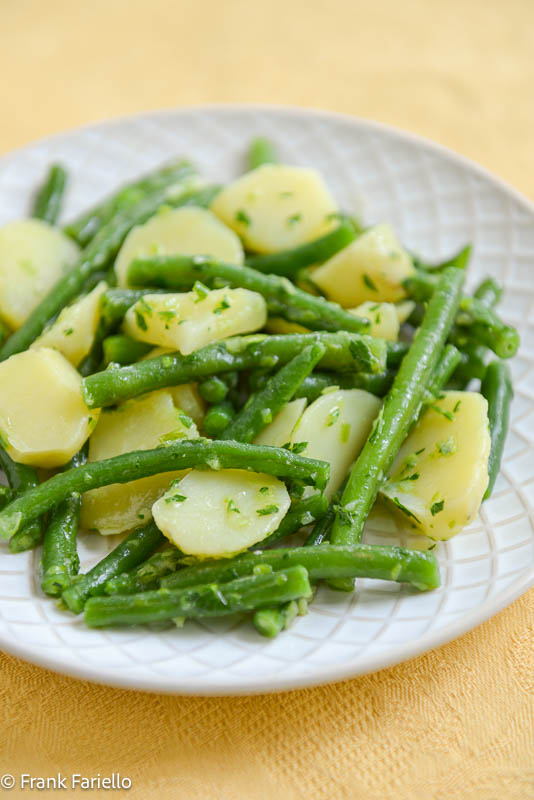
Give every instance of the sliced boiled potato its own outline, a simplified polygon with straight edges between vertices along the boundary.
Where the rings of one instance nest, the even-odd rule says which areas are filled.
[[[119,287],[128,287],[127,271],[130,264],[134,259],[159,255],[206,255],[236,264],[243,264],[243,250],[239,237],[227,227],[209,210],[191,206],[174,209],[165,208],[142,225],[135,227],[127,236],[116,259],[115,270]]]
[[[488,461],[490,449],[490,439],[486,400],[480,393],[451,391],[445,393],[432,407],[426,410],[402,446],[393,465],[387,482],[382,488],[380,495],[397,513],[404,526],[434,539],[447,539],[455,535],[476,516],[488,483]]]
[[[212,210],[224,223],[239,233],[247,248],[264,254],[292,248],[321,236],[337,224],[333,217],[338,209],[330,193],[319,174],[313,169],[275,164],[266,164],[240,177],[221,191],[212,202]]]
[[[74,367],[56,350],[43,348],[23,352],[12,356],[0,364],[0,436],[11,457],[17,462],[45,468],[62,466],[81,448],[95,426],[100,413],[99,409],[88,409],[82,396],[82,379]]]
[[[271,423],[266,426],[255,439],[254,443],[260,445],[267,445],[281,447],[285,444],[290,442],[293,430],[304,411],[307,402],[305,398],[298,398],[286,404],[282,410],[278,413]]]
[[[403,300],[396,303],[394,307],[396,311],[399,323],[401,325],[406,322],[414,310],[416,305],[414,301],[410,300]]]
[[[32,344],[32,348],[48,347],[60,351],[68,360],[76,367],[89,352],[93,343],[95,334],[99,319],[100,298],[108,287],[106,282],[102,281],[89,293],[71,305],[62,310],[57,318]]]
[[[397,341],[400,327],[399,320],[395,305],[391,303],[383,302],[378,303],[370,301],[367,301],[350,310],[354,315],[371,320],[371,328],[365,332],[372,336],[392,341]]]
[[[267,321],[265,328],[266,331],[272,334],[309,333],[311,330],[297,323],[291,322],[282,318],[274,317],[270,317]]]
[[[260,294],[241,288],[233,289],[225,288],[211,291],[200,289],[185,293],[145,295],[126,312],[123,328],[125,333],[136,339],[176,350],[186,355],[208,344],[230,336],[257,331],[264,326],[267,317],[266,302]]]
[[[165,439],[188,438],[198,438],[198,431],[193,421],[174,405],[170,391],[160,390],[126,402],[115,409],[103,413],[90,440],[88,459],[94,462],[132,451],[150,449],[160,446]],[[150,520],[152,504],[168,487],[171,481],[184,475],[184,471],[174,471],[151,476],[124,484],[114,484],[86,492],[83,496],[80,522],[83,527],[108,535],[117,534],[134,528]]]
[[[152,507],[153,518],[164,535],[185,553],[201,557],[226,557],[244,550],[261,541],[277,529],[290,506],[290,499],[285,484],[273,476],[240,470],[200,471],[192,469],[183,479],[174,482],[166,493]]]
[[[395,302],[407,296],[402,283],[415,272],[411,257],[401,245],[389,224],[381,224],[370,228],[345,248],[323,264],[313,270],[312,277],[314,283],[331,299],[339,303],[346,308],[351,308],[366,301],[383,302]]]
[[[75,243],[59,230],[40,220],[34,219],[9,222],[0,228],[0,317],[12,329],[19,328],[29,315],[64,273],[76,260],[79,254],[79,249]]]
[[[293,431],[291,439],[293,444],[303,442],[308,443],[302,454],[308,457],[329,461],[331,470],[326,492],[329,498],[337,491],[352,464],[366,440],[382,402],[378,398],[363,390],[355,389],[346,390],[336,389],[323,394],[307,407]]]
[[[205,402],[200,395],[196,383],[189,383],[167,388],[167,390],[170,394],[176,407],[182,410],[185,414],[191,418],[197,427],[201,426],[204,419],[206,408]]]

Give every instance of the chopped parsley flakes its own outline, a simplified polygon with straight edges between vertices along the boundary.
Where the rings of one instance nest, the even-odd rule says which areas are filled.
[[[371,290],[377,292],[378,290],[375,284],[367,273],[363,273],[362,280],[365,286]]]
[[[431,507],[431,512],[432,516],[434,516],[442,511],[444,507],[444,500],[434,502]]]
[[[186,496],[179,494],[175,494],[173,495],[165,498],[165,503],[171,503],[173,502],[180,503],[186,500],[187,498]]]
[[[240,223],[248,227],[251,225],[251,220],[247,213],[242,209],[238,209],[235,215],[236,222]]]
[[[275,504],[271,504],[271,505],[266,506],[263,508],[257,510],[256,513],[261,516],[268,515],[270,515],[279,511],[279,507]]]

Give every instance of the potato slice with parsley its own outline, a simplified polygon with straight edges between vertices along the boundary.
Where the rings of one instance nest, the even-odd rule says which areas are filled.
[[[194,291],[185,293],[145,295],[127,311],[123,325],[125,333],[135,339],[178,350],[186,356],[208,344],[230,336],[257,331],[264,326],[267,316],[265,299],[258,293],[241,288],[210,290],[198,285]]]
[[[242,264],[244,258],[242,245],[238,236],[221,222],[211,211],[197,207],[184,207],[175,209],[165,208],[142,225],[134,228],[127,236],[116,259],[115,268],[119,287],[128,287],[127,271],[130,264],[135,258],[177,254],[186,255],[206,255],[236,264]]]
[[[10,222],[0,228],[0,317],[12,330],[20,327],[29,315],[41,301],[63,274],[76,260],[79,254],[79,249],[75,243],[59,230],[40,220],[34,219],[27,219]]]
[[[367,301],[382,302],[395,302],[405,297],[406,293],[402,284],[404,280],[414,273],[413,262],[406,250],[401,246],[390,225],[382,223],[367,230],[350,244],[312,272],[312,280],[330,299],[336,301],[346,308],[351,308]]]
[[[114,409],[103,413],[90,440],[88,461],[97,461],[132,451],[150,449],[160,446],[167,436],[171,439],[198,437],[198,431],[193,421],[174,405],[170,391],[160,390],[126,402]],[[184,475],[183,470],[154,475],[124,484],[114,484],[87,492],[83,495],[81,517],[81,525],[87,529],[96,530],[105,535],[117,534],[129,530],[151,519],[151,506],[168,487],[172,480]]]
[[[199,471],[191,470],[183,479],[174,482],[166,493],[151,508],[158,529],[183,552],[200,557],[226,557],[242,551],[263,540],[277,529],[290,506],[290,499],[285,484],[273,476],[240,470]]]
[[[491,443],[490,439],[486,400],[480,393],[449,391],[426,410],[402,446],[394,463],[387,482],[381,489],[380,495],[396,513],[404,527],[438,540],[448,539],[460,532],[476,516],[488,483],[488,461]]]
[[[355,389],[346,390],[334,389],[322,395],[309,405],[296,425],[291,438],[292,443],[307,443],[302,452],[307,457],[321,459],[329,462],[331,470],[326,492],[329,498],[337,491],[370,432],[374,420],[381,406],[381,401],[373,395],[363,390]]]
[[[240,177],[221,191],[214,199],[211,208],[220,219],[240,235],[247,248],[262,253],[270,253],[295,247],[323,235],[337,224],[334,217],[338,210],[330,193],[319,174],[313,169],[275,164],[266,164]]]
[[[102,281],[89,293],[61,311],[56,320],[32,343],[31,348],[49,347],[60,352],[76,367],[89,352],[93,343],[99,317],[100,298],[108,287],[106,282]]]
[[[414,310],[416,306],[415,302],[407,299],[397,302],[394,306],[398,317],[399,325],[403,324],[407,321]]]
[[[255,439],[254,443],[260,445],[267,445],[281,447],[285,444],[290,442],[292,433],[306,406],[306,398],[298,398],[286,404],[282,410],[278,413],[271,423],[266,426]]]
[[[391,341],[397,341],[400,327],[398,315],[394,304],[385,302],[378,302],[367,301],[350,310],[354,315],[371,320],[371,328],[365,332],[372,336],[385,339]]]
[[[49,348],[24,351],[12,356],[0,364],[0,437],[10,456],[18,462],[39,467],[50,468],[62,466],[84,445],[100,415],[100,409],[88,409],[83,399],[81,376],[62,354]]]

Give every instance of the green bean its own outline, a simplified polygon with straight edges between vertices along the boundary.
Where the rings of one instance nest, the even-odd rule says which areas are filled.
[[[100,461],[94,461],[56,475],[12,501],[0,514],[0,536],[4,539],[14,534],[23,526],[55,507],[73,492],[84,492],[114,483],[124,483],[159,473],[191,468],[232,469],[245,469],[314,485],[320,490],[324,489],[329,477],[329,466],[326,462],[307,458],[280,448],[198,438],[194,440],[176,440],[156,449],[134,451]]]
[[[357,237],[354,227],[350,220],[342,217],[338,226],[328,233],[314,240],[291,249],[270,254],[251,256],[245,260],[248,266],[260,272],[292,278],[296,278],[300,270],[311,265],[324,262],[349,245]]]
[[[509,358],[516,354],[519,344],[519,336],[516,329],[502,322],[492,307],[475,297],[471,297],[464,294],[461,299],[456,320],[457,325],[469,327],[469,335],[491,349],[501,358]],[[438,277],[420,272],[415,276],[405,280],[405,286],[410,296],[419,301],[424,301],[429,299],[435,289]]]
[[[513,391],[510,372],[506,364],[500,361],[494,360],[487,366],[486,373],[481,385],[481,392],[488,402],[488,415],[490,427],[491,447],[488,466],[489,482],[484,496],[485,500],[490,497],[500,469],[500,465],[509,423],[510,409],[513,397]]]
[[[186,558],[183,553],[174,546],[169,545],[151,555],[148,559],[129,571],[120,574],[106,581],[104,588],[105,594],[131,594],[157,588],[161,578],[173,572],[180,567]]]
[[[56,223],[61,211],[67,180],[67,174],[65,168],[59,164],[53,164],[50,168],[44,183],[40,188],[35,197],[32,212],[32,217],[40,219],[52,225]]]
[[[344,332],[334,333],[325,332],[312,334],[295,334],[275,336],[256,335],[236,337],[209,345],[185,357],[178,354],[167,354],[140,362],[136,364],[101,372],[83,379],[84,399],[90,408],[112,405],[145,392],[193,381],[215,374],[260,367],[273,368],[290,360],[306,346],[320,342],[325,345],[326,351],[321,363],[326,369],[380,373],[384,371],[387,351],[386,343],[381,339]]]
[[[488,277],[481,282],[475,290],[473,294],[478,300],[488,306],[493,307],[498,304],[502,296],[503,288],[495,279]]]
[[[4,449],[0,447],[0,466],[5,474],[14,499],[25,493],[29,489],[39,486],[39,479],[36,471],[33,467],[13,461]],[[42,524],[38,518],[21,528],[9,543],[9,548],[12,553],[22,552],[35,547],[41,542],[43,533]]]
[[[99,562],[87,573],[78,577],[76,581],[62,592],[62,598],[69,609],[74,613],[81,613],[88,598],[100,594],[104,594],[106,584],[108,580],[136,566],[143,561],[158,547],[165,541],[164,536],[152,521],[145,526],[134,530],[105,557]]]
[[[208,583],[222,584],[242,576],[251,574],[254,569],[269,566],[275,571],[299,565],[303,566],[308,572],[310,580],[350,578],[362,577],[408,583],[422,591],[437,588],[440,584],[439,568],[434,555],[428,551],[411,550],[400,547],[357,544],[351,545],[322,544],[321,546],[308,546],[260,550],[245,553],[230,559],[222,559],[207,561],[182,569],[165,577],[161,582],[163,588],[173,590]]]
[[[282,631],[289,627],[299,613],[299,606],[296,600],[292,600],[281,605],[267,608],[259,609],[254,612],[253,619],[254,626],[261,635],[268,638],[274,638]]]
[[[352,467],[332,529],[331,540],[333,544],[352,544],[360,540],[366,518],[376,498],[380,485],[409,430],[419,413],[424,396],[438,362],[459,304],[464,272],[455,268],[447,268],[442,274],[438,285],[430,301],[423,321],[406,356],[402,362],[391,389],[386,396],[369,438]],[[336,581],[334,587],[346,590],[352,588],[352,581]]]
[[[320,493],[315,493],[307,497],[293,501],[288,512],[280,524],[279,528],[260,543],[262,547],[270,546],[286,538],[325,514],[328,507],[328,501],[325,495]],[[253,546],[256,549],[258,545]]]
[[[315,372],[305,378],[295,394],[295,398],[305,397],[310,403],[318,398],[324,391],[336,386],[342,389],[362,389],[378,396],[386,394],[390,387],[395,373],[389,370],[375,375],[363,373],[352,373],[340,374],[324,372]]]
[[[325,353],[325,347],[319,342],[306,348],[285,365],[275,374],[271,377],[263,389],[251,396],[245,406],[222,433],[220,438],[247,442],[251,442],[274,418],[292,398],[303,380],[312,370]]]
[[[424,395],[423,402],[428,404],[434,402],[437,394],[438,396],[457,368],[461,361],[462,357],[458,349],[453,344],[447,344],[444,348],[430,380],[429,385]]]
[[[434,273],[438,273],[449,267],[455,267],[459,269],[466,269],[471,256],[472,248],[470,244],[461,249],[454,255],[450,258],[436,264],[427,264],[417,257],[414,258],[414,264],[417,268],[429,271]]]
[[[121,365],[125,365],[133,363],[144,356],[153,349],[153,345],[138,341],[122,334],[117,334],[105,338],[102,343],[104,364],[116,363]]]
[[[66,225],[64,229],[66,233],[78,242],[81,246],[85,247],[93,237],[119,213],[130,209],[142,200],[149,194],[160,193],[178,183],[183,183],[185,179],[192,177],[195,173],[191,165],[185,161],[179,161],[165,165],[135,181],[122,187],[112,195],[97,205],[80,215],[74,220]]]
[[[462,346],[461,359],[453,374],[451,383],[453,387],[457,387],[463,390],[469,383],[473,379],[477,379],[482,380],[486,372],[486,355],[488,351],[484,346],[469,340]]]
[[[81,504],[81,493],[75,492],[69,496],[59,505],[54,509],[47,524],[44,536],[41,564],[41,586],[46,595],[57,596],[72,583],[73,577],[78,573],[79,565],[79,559],[77,549],[77,537]],[[73,457],[65,469],[74,468],[86,463],[86,452],[84,448]]]
[[[387,367],[389,368],[398,366],[408,351],[410,346],[409,342],[403,341],[392,342],[392,341],[387,343]]]
[[[85,607],[85,621],[91,628],[119,624],[139,624],[164,620],[229,615],[237,612],[250,611],[269,604],[310,596],[311,590],[306,570],[297,566],[281,571],[264,574],[248,575],[223,585],[209,584],[173,591],[162,589],[135,594],[90,598]]]
[[[169,545],[162,550],[155,553],[134,569],[116,576],[105,583],[105,594],[128,594],[157,588],[162,578],[188,563],[189,558],[174,546]],[[260,544],[265,546],[281,540],[292,534],[318,517],[325,511],[328,504],[325,495],[316,493],[307,498],[294,501],[278,529]]]
[[[128,268],[128,282],[133,286],[153,286],[173,290],[189,289],[198,280],[210,287],[225,285],[243,288],[260,293],[265,299],[269,313],[314,330],[345,330],[358,333],[369,330],[370,321],[345,310],[338,304],[299,289],[286,278],[271,274],[263,274],[247,266],[229,264],[202,256],[182,256],[176,255],[134,260]]]
[[[203,425],[205,433],[216,438],[219,438],[235,417],[235,410],[232,404],[228,400],[224,400],[212,406],[207,412],[204,418]]]
[[[93,274],[109,264],[117,253],[130,230],[153,216],[163,204],[176,206],[182,204],[186,196],[187,188],[185,183],[176,188],[172,196],[167,191],[146,196],[138,203],[118,213],[106,224],[101,227],[96,235],[81,253],[76,264],[64,274],[50,291],[31,313],[20,328],[14,332],[0,350],[0,360],[28,348],[44,329],[46,325],[66,305],[82,292],[87,281]]]
[[[11,331],[5,323],[0,319],[0,346],[6,341],[11,334]]]
[[[272,141],[264,137],[259,137],[252,140],[247,153],[247,169],[252,170],[265,164],[277,163],[278,160],[275,146]]]
[[[4,485],[0,485],[0,511],[13,499],[13,495],[12,491],[9,487]]]
[[[198,384],[198,390],[201,397],[208,403],[219,403],[225,399],[229,391],[229,387],[227,383],[218,376],[211,376]]]
[[[335,516],[337,507],[341,499],[343,487],[336,492],[324,515],[318,520],[304,542],[304,546],[314,546],[321,545],[329,539],[331,529]]]

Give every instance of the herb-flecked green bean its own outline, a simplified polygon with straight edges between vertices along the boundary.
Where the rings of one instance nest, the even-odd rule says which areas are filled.
[[[79,568],[79,558],[77,550],[77,537],[81,504],[81,495],[78,491],[69,496],[53,510],[48,521],[44,535],[41,563],[41,586],[46,595],[57,596],[70,585]],[[65,469],[70,469],[86,463],[86,451],[84,447],[71,460]]]
[[[89,597],[99,594],[104,594],[105,586],[108,580],[134,567],[145,559],[166,540],[154,523],[150,522],[146,525],[133,531],[103,559],[99,562],[87,573],[78,577],[74,583],[63,591],[62,599],[73,613],[80,613]]]
[[[90,408],[111,405],[152,390],[190,382],[216,374],[254,368],[274,368],[290,360],[307,346],[320,342],[327,348],[321,364],[325,369],[381,374],[385,368],[387,349],[384,340],[362,335],[345,332],[332,333],[323,332],[311,334],[296,334],[273,336],[256,335],[236,337],[209,345],[185,356],[173,353],[145,360],[136,364],[97,373],[84,379],[83,384],[84,399]]]
[[[32,212],[32,216],[42,220],[54,226],[62,210],[62,206],[67,180],[67,173],[63,166],[59,164],[53,164],[50,168],[43,184],[38,191],[35,197]]]
[[[219,616],[253,610],[259,607],[285,602],[302,597],[310,597],[312,593],[306,570],[299,565],[278,572],[250,575],[219,585],[211,583],[174,591],[163,589],[134,594],[90,598],[85,607],[85,621],[91,628],[117,624],[127,625],[161,621],[168,619]]]
[[[329,466],[327,462],[306,458],[282,448],[245,444],[232,441],[216,441],[201,438],[193,440],[177,440],[156,449],[134,451],[100,461],[89,462],[81,466],[56,475],[12,501],[0,514],[0,536],[5,539],[14,534],[23,526],[55,507],[73,492],[84,492],[114,483],[123,483],[164,472],[192,468],[231,469],[246,469],[316,486],[320,490],[324,489],[329,477]]]
[[[305,567],[312,582],[322,579],[332,579],[364,577],[408,583],[423,591],[435,588],[440,585],[439,567],[433,553],[426,551],[411,550],[399,547],[357,544],[351,545],[335,545],[326,543],[319,546],[308,546],[250,551],[233,558],[207,561],[179,570],[164,578],[161,583],[162,587],[172,590],[207,583],[223,583],[251,573],[255,568],[267,565],[276,571],[298,565]]]
[[[490,425],[491,447],[488,466],[489,482],[483,499],[490,498],[498,474],[509,424],[510,410],[513,397],[513,391],[510,372],[506,364],[501,361],[494,360],[487,365],[486,373],[481,385],[481,392],[488,402],[488,416]]]
[[[277,163],[278,159],[274,144],[270,139],[263,137],[257,137],[251,141],[247,155],[247,169],[252,170],[265,164]]]
[[[441,274],[440,281],[430,301],[423,321],[386,397],[368,438],[363,448],[351,469],[331,533],[332,544],[352,544],[360,540],[366,518],[376,498],[380,485],[409,430],[419,413],[425,392],[429,385],[457,311],[465,273],[455,268],[447,268]],[[352,589],[352,581],[336,581],[333,587],[348,590]]]
[[[4,449],[0,446],[0,466],[4,472],[12,492],[12,500],[25,493],[29,489],[39,486],[39,479],[36,471],[33,467],[19,463],[13,460]],[[43,527],[40,519],[36,519],[23,526],[9,542],[9,548],[12,553],[22,552],[34,548],[42,541]]]
[[[291,249],[270,254],[258,255],[247,257],[246,264],[250,267],[260,272],[292,278],[296,278],[300,270],[312,265],[322,263],[350,244],[356,237],[354,226],[348,218],[342,217],[338,226],[328,233],[308,243],[303,244]]]
[[[123,365],[134,363],[153,349],[153,345],[133,339],[123,334],[116,334],[105,338],[102,343],[104,364],[116,363]]]
[[[224,430],[220,436],[224,439],[234,439],[238,441],[251,442],[274,418],[292,398],[305,377],[312,371],[325,352],[325,347],[319,342],[308,346],[271,377],[263,389],[251,396],[245,406]]]

